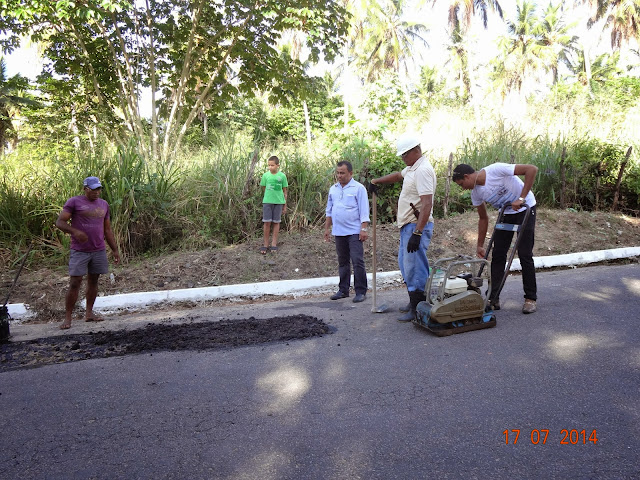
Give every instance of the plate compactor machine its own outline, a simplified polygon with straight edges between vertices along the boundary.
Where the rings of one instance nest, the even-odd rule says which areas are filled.
[[[455,257],[439,259],[434,265],[426,285],[427,300],[419,303],[416,310],[415,324],[428,330],[438,336],[447,336],[452,334],[493,327],[496,325],[496,316],[490,307],[487,294],[490,290],[490,273],[489,262],[485,259],[477,259],[467,256],[460,255]],[[481,291],[486,286],[485,294]]]
[[[496,299],[504,285],[519,243],[523,227],[528,221],[530,210],[525,204],[526,212],[522,225],[504,223],[504,213],[509,203],[500,209],[484,259],[461,255],[437,260],[434,264],[425,288],[426,300],[418,304],[414,324],[428,330],[438,336],[447,336],[496,326],[496,317],[490,303],[491,282],[490,265],[488,258],[494,243],[495,233],[499,230],[515,232],[517,236],[511,247],[503,276],[496,294]]]

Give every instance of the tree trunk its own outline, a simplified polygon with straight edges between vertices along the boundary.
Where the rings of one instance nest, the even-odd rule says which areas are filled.
[[[310,121],[307,103],[306,101],[303,101],[303,108],[305,120],[305,124],[307,143],[309,150],[311,147],[311,132]]]
[[[620,188],[623,175],[625,169],[629,159],[632,151],[632,147],[630,146],[627,151],[624,159],[621,165],[618,176],[615,189],[613,201],[612,206],[612,211],[616,211],[618,207],[618,204]]]
[[[256,165],[257,165],[259,153],[259,148],[260,147],[256,146],[250,165],[249,171],[248,172],[243,190],[242,197],[245,200],[248,196]]]
[[[448,207],[450,192],[450,187],[452,175],[453,165],[453,153],[450,153],[449,158],[447,174],[445,185],[445,195],[443,205],[443,214],[445,218],[448,216]]]
[[[75,111],[76,110],[72,109],[71,114],[71,120],[69,126],[69,130],[74,133],[73,134],[73,143],[77,151],[80,147],[80,145],[79,130],[77,124]]]
[[[563,211],[566,207],[566,167],[565,163],[566,157],[566,146],[563,146],[560,163],[560,175],[561,181],[560,202],[560,206]]]
[[[159,148],[159,144],[158,123],[156,107],[156,101],[157,79],[156,74],[154,49],[155,47],[155,41],[153,33],[153,25],[154,19],[152,18],[149,0],[146,0],[146,19],[150,34],[150,44],[147,56],[150,70],[151,106],[151,155],[154,160],[158,160]]]
[[[602,162],[598,163],[596,180],[595,193],[595,211],[599,211],[599,199],[600,195],[599,190],[600,192],[601,174]]]
[[[346,132],[348,128],[349,120],[349,115],[348,94],[345,86],[349,84],[350,80],[349,75],[349,61],[348,63],[349,54],[348,56],[349,51],[348,46],[349,45],[345,44],[344,49],[344,74],[345,80],[343,86],[345,89],[343,92],[344,118],[343,119],[343,130]]]
[[[477,124],[481,122],[478,102],[475,99],[474,91],[475,89],[475,74],[473,61],[474,57],[473,52],[467,52],[466,59],[466,65],[467,75],[466,75],[468,83],[467,88],[468,90],[467,95],[468,101],[473,108],[474,114],[474,118]]]
[[[585,73],[587,85],[589,92],[591,92],[591,66],[590,62],[589,51],[587,48],[583,46],[583,53],[585,69]]]
[[[91,130],[89,129],[87,129],[87,136],[90,148],[91,151],[94,156],[95,154],[95,147]]]
[[[7,141],[8,132],[11,127],[11,123],[9,119],[9,113],[7,109],[4,105],[0,104],[0,157],[4,154]]]

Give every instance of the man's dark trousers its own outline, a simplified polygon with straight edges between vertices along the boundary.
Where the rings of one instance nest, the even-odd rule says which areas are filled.
[[[535,267],[533,257],[533,252],[535,232],[536,214],[536,206],[530,207],[530,215],[528,221],[521,234],[521,238],[518,248],[518,258],[520,259],[524,294],[525,299],[537,300],[537,288]],[[491,264],[491,283],[492,291],[490,298],[495,299],[497,290],[504,275],[507,259],[507,255],[514,235],[513,231],[498,230],[495,233]],[[519,213],[504,215],[504,223],[521,225],[527,213],[524,211]]]
[[[356,294],[366,294],[367,288],[367,281],[364,257],[364,242],[360,241],[358,234],[343,236],[335,236],[336,249],[339,263],[339,290],[345,294],[349,294],[351,267],[350,262],[353,266],[354,276],[354,289]]]

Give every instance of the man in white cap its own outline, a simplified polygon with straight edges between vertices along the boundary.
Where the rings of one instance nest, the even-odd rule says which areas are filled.
[[[398,257],[399,266],[408,290],[410,302],[407,313],[397,319],[407,323],[415,318],[418,302],[426,300],[424,289],[429,275],[429,266],[426,253],[433,233],[433,197],[435,193],[437,180],[433,167],[422,153],[419,138],[415,133],[405,133],[397,139],[397,153],[407,166],[401,171],[371,180],[370,190],[376,191],[379,184],[402,182],[402,188],[398,203],[397,223],[400,228],[400,243]]]
[[[112,251],[115,264],[119,263],[119,254],[110,221],[109,204],[100,197],[102,185],[98,177],[87,177],[83,183],[84,194],[70,198],[65,204],[56,222],[56,226],[62,231],[71,235],[71,250],[69,264],[70,283],[65,300],[65,319],[60,328],[67,329],[71,326],[73,309],[77,301],[83,277],[87,276],[86,308],[85,321],[90,322],[102,321],[93,314],[93,307],[98,291],[98,282],[100,274],[108,273],[108,263],[105,244],[105,238]]]

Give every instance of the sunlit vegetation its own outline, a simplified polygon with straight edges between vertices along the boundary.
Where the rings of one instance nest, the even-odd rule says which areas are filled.
[[[631,215],[640,214],[640,170],[638,148],[640,129],[638,33],[635,29],[640,9],[636,1],[624,12],[619,1],[599,1],[580,25],[575,18],[573,1],[543,3],[521,0],[507,13],[498,2],[423,1],[423,9],[408,13],[409,1],[389,0],[371,2],[310,0],[262,2],[259,10],[242,1],[204,2],[151,2],[147,4],[103,0],[75,10],[66,3],[1,1],[7,15],[0,19],[0,27],[9,34],[0,40],[6,54],[15,48],[20,37],[39,43],[44,61],[43,73],[33,82],[21,76],[8,77],[0,62],[0,259],[8,265],[33,241],[35,258],[60,263],[70,240],[53,226],[65,199],[80,193],[82,178],[97,174],[105,185],[103,196],[111,205],[113,229],[126,259],[173,249],[215,247],[251,239],[261,232],[260,179],[270,155],[277,154],[290,185],[284,229],[313,229],[324,222],[324,205],[336,161],[350,159],[360,182],[404,167],[394,150],[394,138],[407,128],[421,132],[424,151],[436,168],[439,180],[435,216],[458,213],[470,207],[469,193],[452,186],[446,198],[449,166],[464,162],[478,168],[495,161],[536,164],[540,170],[534,189],[540,205],[583,210],[619,210]],[[481,54],[476,40],[488,24],[507,22],[492,59]],[[399,185],[384,187],[379,198],[379,221],[392,222]],[[447,28],[446,58],[431,62],[428,32]],[[580,36],[589,24],[607,41],[603,51],[589,50]],[[308,73],[321,56],[329,63],[319,77]],[[449,8],[442,17],[434,18],[432,4]]]

